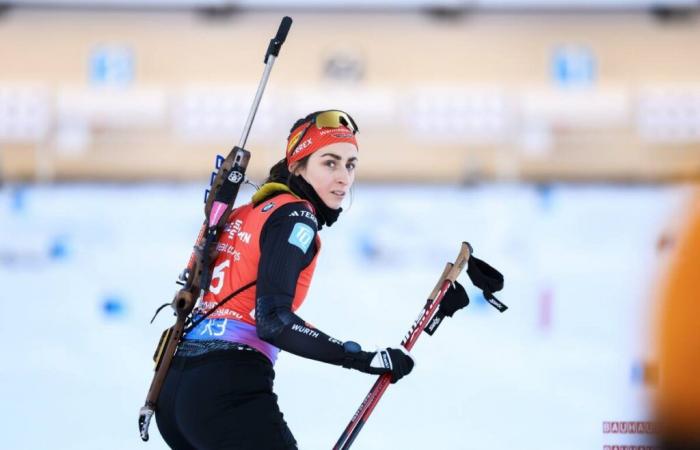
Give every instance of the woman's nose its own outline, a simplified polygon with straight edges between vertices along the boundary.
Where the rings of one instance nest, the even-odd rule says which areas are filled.
[[[340,170],[339,170],[337,175],[336,180],[337,181],[344,185],[348,184],[350,179],[350,174],[348,170],[344,168]]]

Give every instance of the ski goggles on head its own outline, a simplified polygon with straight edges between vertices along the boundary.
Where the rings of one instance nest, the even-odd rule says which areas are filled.
[[[351,130],[354,135],[360,130],[351,116],[345,112],[340,110],[328,110],[313,115],[310,120],[310,124],[315,124],[317,128],[336,128],[343,126]]]
[[[357,147],[354,135],[360,130],[350,115],[340,110],[329,110],[312,114],[306,121],[292,131],[288,140],[286,155],[287,161],[289,165],[309,155],[323,146],[338,142],[349,142]]]

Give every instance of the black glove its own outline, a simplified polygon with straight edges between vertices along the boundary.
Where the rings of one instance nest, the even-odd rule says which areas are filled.
[[[402,378],[411,372],[415,364],[413,359],[409,352],[401,346],[397,348],[383,348],[373,352],[362,351],[360,345],[354,342],[348,341],[343,344],[347,357],[342,367],[351,368],[366,373],[380,375],[386,373],[391,373],[391,382],[395,383]]]
[[[446,292],[440,303],[438,310],[433,317],[428,325],[426,326],[425,331],[427,334],[432,336],[435,331],[444,318],[445,317],[452,317],[455,312],[465,307],[469,304],[469,298],[464,288],[459,282],[455,281]]]

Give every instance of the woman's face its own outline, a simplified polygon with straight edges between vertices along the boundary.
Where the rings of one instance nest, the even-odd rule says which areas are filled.
[[[358,151],[354,145],[346,142],[341,142],[328,145],[311,154],[308,160],[306,167],[295,169],[294,173],[302,176],[315,190],[323,202],[331,209],[338,209],[349,192],[355,177],[355,170],[358,160]]]

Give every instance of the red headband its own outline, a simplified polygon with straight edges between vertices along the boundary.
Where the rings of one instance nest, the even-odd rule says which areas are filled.
[[[288,139],[286,154],[288,168],[294,163],[313,153],[321,148],[331,144],[342,142],[349,142],[357,148],[357,143],[353,132],[348,128],[342,125],[336,128],[319,128],[313,123],[306,122],[293,130]],[[303,141],[299,141],[303,135]]]

